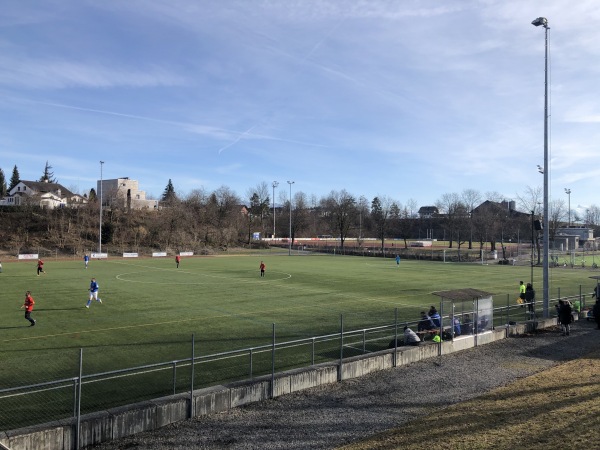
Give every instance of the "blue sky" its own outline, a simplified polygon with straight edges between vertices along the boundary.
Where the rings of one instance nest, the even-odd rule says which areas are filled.
[[[543,162],[544,29],[532,26],[530,21],[542,15],[550,21],[551,199],[567,200],[564,188],[570,188],[572,209],[598,204],[600,121],[600,8],[597,1],[449,0],[444,1],[322,0],[101,0],[25,0],[4,3],[0,20],[0,165],[8,179],[16,163],[23,179],[39,179],[47,159],[60,183],[84,192],[95,186],[103,159],[103,178],[131,177],[149,194],[159,198],[170,178],[181,195],[199,187],[211,192],[225,184],[244,199],[250,187],[279,180],[276,199],[288,192],[287,180],[295,181],[293,190],[320,197],[343,188],[358,197],[386,196],[402,203],[414,198],[419,206],[433,203],[445,193],[474,189],[483,192],[495,191],[512,200],[528,186],[542,186],[543,178],[535,167]]]

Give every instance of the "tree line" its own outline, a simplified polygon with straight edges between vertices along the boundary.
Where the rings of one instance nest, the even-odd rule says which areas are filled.
[[[483,249],[486,244],[504,251],[506,242],[531,242],[539,248],[539,233],[532,231],[532,223],[541,217],[541,189],[528,187],[523,194],[517,197],[518,211],[502,206],[508,204],[499,193],[483,193],[470,188],[460,193],[445,193],[434,203],[440,214],[419,216],[417,203],[413,198],[403,203],[386,196],[377,196],[370,200],[362,196],[357,197],[344,189],[319,197],[298,191],[290,198],[281,190],[277,204],[271,196],[271,187],[264,181],[249,189],[242,198],[225,185],[213,191],[196,189],[185,195],[177,194],[170,178],[156,210],[137,210],[111,205],[103,206],[102,231],[103,248],[115,252],[142,251],[146,249],[205,252],[211,249],[253,244],[260,245],[254,238],[256,232],[262,237],[273,237],[294,241],[298,238],[331,235],[343,250],[349,239],[363,246],[365,238],[375,238],[382,249],[387,239],[398,239],[405,248],[412,239],[434,239],[446,241],[451,249]],[[46,248],[75,253],[95,250],[99,241],[99,201],[91,189],[87,204],[53,210],[42,210],[32,202],[16,207],[0,208],[2,250],[19,252],[26,248]],[[550,235],[552,240],[558,228],[564,225],[568,213],[563,201],[557,200],[550,205]],[[572,213],[573,221],[595,227],[600,224],[600,209],[593,205],[583,219]],[[47,162],[40,180],[56,181],[50,166]],[[18,171],[15,165],[13,176],[18,184]],[[0,185],[6,182],[0,169]]]

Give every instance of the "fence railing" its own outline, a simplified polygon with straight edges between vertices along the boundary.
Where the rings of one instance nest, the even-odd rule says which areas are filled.
[[[198,354],[202,343],[190,338],[190,357],[116,370],[83,374],[84,356],[83,349],[79,349],[79,375],[40,383],[0,389],[0,430],[8,430],[61,419],[75,418],[79,421],[81,415],[150,399],[187,392],[191,393],[196,389],[237,381],[251,380],[256,377],[270,375],[274,377],[277,372],[327,362],[338,361],[343,364],[343,359],[395,347],[401,344],[404,326],[417,327],[418,320],[399,320],[397,308],[392,318],[383,325],[348,330],[344,330],[344,316],[340,315],[340,329],[335,333],[277,342],[276,324],[273,324],[271,342],[256,346],[206,355]],[[473,326],[469,332],[477,334],[500,326],[536,318],[507,296],[506,305],[493,307],[493,321],[485,327]],[[477,311],[463,308],[458,312],[453,305],[450,310],[442,305],[450,314],[443,313],[440,328],[445,339],[455,339],[453,319],[466,314],[477,316]],[[554,303],[560,299],[578,301],[583,309],[592,294],[582,294],[580,289],[580,294],[564,297],[559,297],[549,301]],[[534,304],[534,314],[540,305],[539,301]],[[554,316],[554,308],[549,312]]]

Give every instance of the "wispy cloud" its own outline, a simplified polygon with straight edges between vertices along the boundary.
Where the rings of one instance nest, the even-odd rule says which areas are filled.
[[[1,57],[0,60],[3,70],[0,74],[0,85],[34,89],[61,89],[82,87],[87,88],[110,88],[129,87],[138,88],[176,86],[185,86],[188,82],[185,77],[160,67],[150,66],[144,70],[140,70],[111,67],[107,67],[94,63],[89,63],[50,59],[33,60],[16,57],[11,58]]]

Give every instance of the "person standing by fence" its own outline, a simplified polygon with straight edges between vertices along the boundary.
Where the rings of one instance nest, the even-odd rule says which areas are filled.
[[[593,308],[594,319],[597,325],[597,329],[600,329],[600,299],[596,299],[596,302]]]
[[[572,310],[571,306],[569,302],[561,299],[559,302],[558,312],[559,318],[561,324],[562,334],[564,336],[570,336],[570,325],[572,321]]]
[[[531,283],[527,283],[526,289],[525,292],[525,300],[528,309],[527,312],[532,313],[534,313],[535,307],[535,291]]]
[[[36,320],[32,318],[31,317],[31,313],[33,309],[35,302],[32,296],[30,291],[27,291],[25,295],[25,301],[21,308],[25,308],[25,319],[29,321],[31,325],[29,326],[33,326],[36,324]]]
[[[519,290],[519,297],[521,300],[522,307],[524,307],[526,290],[526,287],[523,281],[520,281]]]

